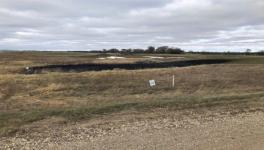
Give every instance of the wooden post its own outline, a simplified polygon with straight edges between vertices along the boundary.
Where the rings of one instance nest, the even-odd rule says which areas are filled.
[[[173,75],[172,80],[172,86],[174,89],[175,85],[175,75]]]

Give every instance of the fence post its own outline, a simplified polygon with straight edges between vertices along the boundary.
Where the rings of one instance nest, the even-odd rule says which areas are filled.
[[[172,80],[172,86],[174,89],[175,85],[175,75],[173,75]]]

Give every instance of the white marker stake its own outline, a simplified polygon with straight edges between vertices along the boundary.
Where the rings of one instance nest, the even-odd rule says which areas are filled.
[[[172,86],[174,89],[175,85],[175,75],[173,75],[172,82]]]
[[[155,80],[149,80],[149,83],[150,87],[154,87],[156,85]]]

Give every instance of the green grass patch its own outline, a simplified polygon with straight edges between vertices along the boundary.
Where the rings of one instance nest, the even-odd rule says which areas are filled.
[[[239,95],[227,95],[208,97],[197,97],[193,96],[172,98],[173,99],[161,99],[148,102],[117,103],[114,103],[98,107],[78,107],[74,108],[54,109],[39,109],[26,111],[14,112],[8,112],[0,113],[0,135],[11,133],[23,125],[27,124],[47,118],[52,117],[62,117],[69,121],[73,121],[88,120],[94,117],[97,117],[101,115],[107,115],[119,112],[132,110],[141,111],[148,111],[157,108],[165,108],[177,110],[206,108],[221,107],[221,106],[228,107],[235,106],[236,110],[243,110],[252,106],[263,106],[263,100],[261,100],[264,96],[263,92],[258,93]]]

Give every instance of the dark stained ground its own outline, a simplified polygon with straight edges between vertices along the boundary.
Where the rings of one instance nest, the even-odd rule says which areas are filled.
[[[203,59],[199,60],[186,60],[182,61],[164,62],[160,62],[156,63],[152,62],[142,62],[134,63],[114,64],[96,64],[92,63],[86,64],[79,64],[59,65],[52,65],[42,66],[32,67],[26,68],[23,72],[23,73],[30,74],[36,74],[46,72],[75,72],[94,71],[111,70],[115,69],[119,69],[134,70],[141,69],[160,68],[179,67],[183,67],[199,65],[212,64],[220,64],[229,62],[231,60],[225,59]]]

